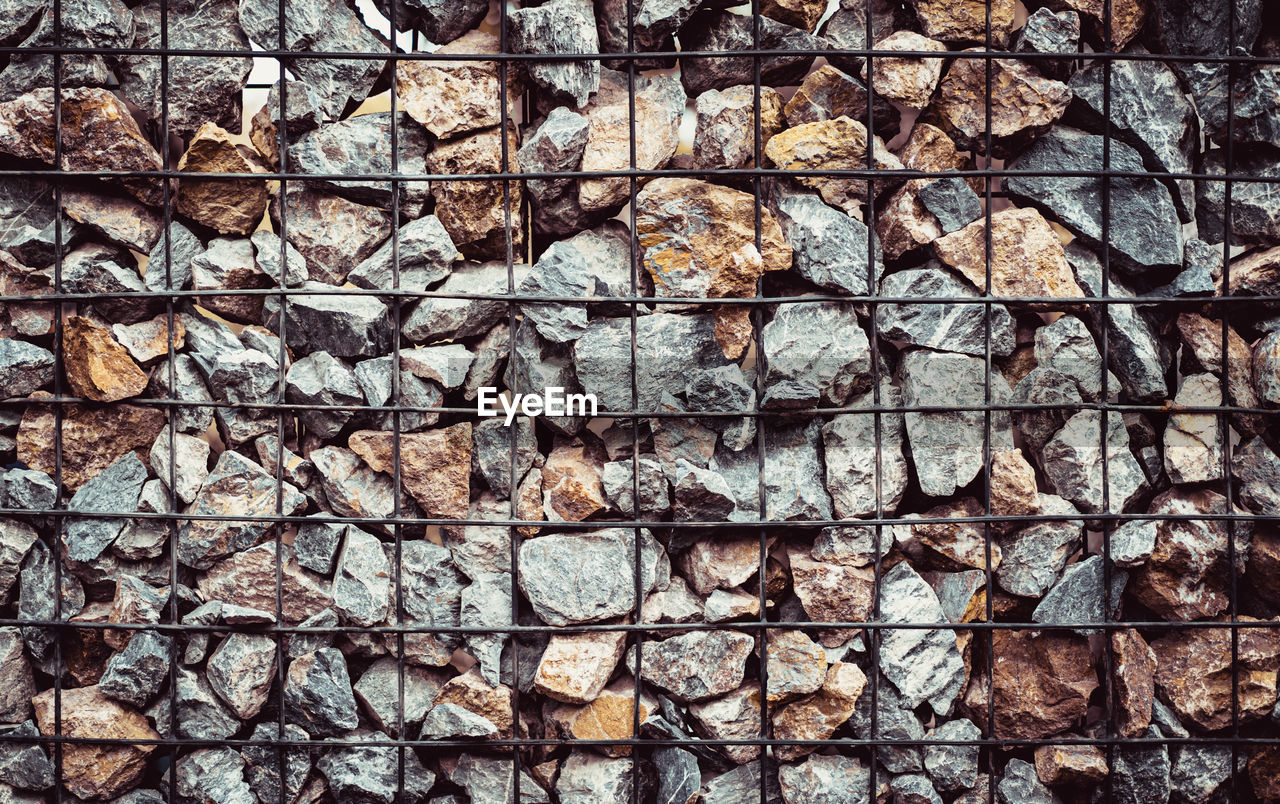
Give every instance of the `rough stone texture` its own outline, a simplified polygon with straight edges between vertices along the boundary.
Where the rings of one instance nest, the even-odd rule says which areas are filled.
[[[332,648],[322,648],[294,659],[287,672],[284,690],[284,704],[288,720],[315,735],[325,736],[339,734],[346,730],[355,728],[358,722],[356,706],[345,659],[340,652]]]
[[[1147,17],[1147,5],[1137,0],[1121,0],[1110,8],[1110,23],[1109,30],[1104,31],[1107,6],[1098,0],[1056,0],[1049,6],[1058,10],[1069,9],[1089,18],[1098,39],[1108,41],[1112,50],[1118,51],[1123,49],[1141,30]]]
[[[5,397],[15,397],[26,396],[46,385],[51,384],[54,378],[54,357],[53,353],[37,345],[13,338],[0,339],[0,383],[5,389]]]
[[[147,385],[147,376],[138,366],[125,348],[112,338],[109,330],[84,317],[72,316],[67,321],[62,333],[64,364],[72,394],[98,402],[115,402],[141,393]]]
[[[96,686],[61,690],[61,710],[60,731],[55,731],[54,690],[48,689],[32,699],[41,734],[89,738],[128,740],[157,740],[161,737],[149,727],[143,714],[106,698]],[[67,791],[86,799],[105,799],[126,792],[138,783],[146,768],[147,758],[154,749],[153,745],[65,744],[62,750],[62,782]]]
[[[504,257],[507,249],[505,228],[509,213],[514,241],[511,245],[518,253],[520,249],[522,183],[516,181],[504,183],[500,181],[443,180],[432,183],[432,193],[436,202],[436,213],[456,247],[468,257]],[[506,165],[503,169],[503,138],[497,126],[440,143],[427,155],[427,170],[432,173],[465,175],[479,173],[519,173],[517,157],[519,145],[514,126],[509,126],[506,142]]]
[[[755,161],[756,103],[755,92],[753,86],[734,86],[723,91],[712,89],[700,95],[696,100],[697,118],[694,140],[693,158],[695,167],[704,170],[735,169],[747,166]],[[783,119],[784,102],[780,94],[769,88],[762,88],[759,101],[760,129],[761,142],[766,142],[785,127],[786,123]]]
[[[596,699],[607,683],[625,649],[625,632],[599,632],[577,634],[553,635],[539,662],[534,682],[534,689],[554,699],[568,703],[586,704]]]
[[[1033,209],[1006,209],[991,215],[991,256],[989,270],[986,255],[987,224],[985,220],[976,221],[933,242],[935,252],[944,263],[956,269],[981,291],[985,291],[989,277],[991,295],[1013,298],[1080,298],[1085,294],[1074,278],[1060,242],[1045,218]],[[1055,302],[1047,301],[1037,306],[1053,309]]]
[[[864,84],[850,75],[830,65],[824,65],[808,75],[783,109],[788,125],[793,126],[846,116],[859,121],[866,121],[868,92]],[[899,113],[887,100],[877,95],[872,100],[873,125],[876,131],[893,131],[898,127]]]
[[[1041,76],[1030,61],[994,59],[991,63],[990,132],[996,154],[1015,153],[1032,138],[1044,132],[1063,115],[1072,99],[1072,91],[1060,82]],[[944,127],[962,147],[985,150],[987,133],[987,69],[982,58],[960,58],[954,62],[941,83],[936,111]]]
[[[995,736],[1018,739],[1032,739],[1058,734],[1072,727],[1086,712],[1088,698],[1098,683],[1087,641],[1083,637],[1057,632],[1043,632],[998,630],[992,633],[992,650],[1001,660],[995,663],[994,693],[995,703]]]
[[[857,567],[814,560],[802,550],[793,547],[788,553],[795,591],[809,619],[818,622],[865,622],[871,617],[873,594],[873,570],[869,567]],[[839,642],[845,641],[854,634],[839,629],[822,640],[826,643],[840,636]]]
[[[1014,4],[1008,0],[988,4],[971,0],[960,3],[949,3],[936,0],[919,0],[915,4],[915,10],[925,36],[944,42],[985,42],[989,26],[992,44],[1001,47],[1007,44],[1014,25]],[[990,11],[988,20],[988,6]]]
[[[883,265],[877,249],[878,243],[873,240],[873,277],[868,277],[868,232],[864,223],[824,203],[819,197],[809,193],[777,193],[769,208],[780,225],[784,237],[793,250],[792,266],[797,273],[820,287],[840,293],[862,295],[868,292],[869,285],[883,273]]]
[[[767,362],[764,376],[765,390],[761,403],[762,407],[801,408],[817,405],[843,405],[853,392],[864,390],[869,381],[871,357],[865,331],[859,323],[853,305],[823,302],[819,303],[797,303],[780,307],[771,321],[763,328],[761,339]],[[823,355],[815,362],[813,355]]]
[[[779,169],[801,171],[828,170],[889,170],[902,169],[902,164],[887,148],[878,134],[873,138],[868,155],[867,131],[864,124],[841,115],[829,120],[807,123],[786,130],[771,138],[765,145],[765,155]],[[801,184],[817,190],[828,204],[850,213],[861,204],[867,192],[867,182],[864,178],[804,175],[797,177]],[[884,186],[878,182],[874,189]],[[886,184],[893,182],[881,180]]]
[[[871,86],[876,93],[915,109],[922,109],[927,106],[939,81],[943,64],[942,58],[917,57],[879,57],[877,61]],[[946,45],[911,31],[898,31],[875,42],[874,49],[880,51],[933,51],[946,52]],[[864,67],[861,77],[866,81],[867,75]]]
[[[219,180],[182,179],[179,183],[177,198],[177,210],[184,215],[223,234],[248,234],[258,227],[268,204],[267,183],[263,180],[247,179]],[[261,156],[252,148],[234,143],[229,132],[211,123],[205,123],[195,133],[178,163],[178,170],[187,173],[255,173],[268,172]]]
[[[1145,482],[1144,474],[1129,448],[1128,434],[1119,416],[1107,415],[1106,452],[1105,458],[1101,445],[1101,415],[1098,411],[1084,410],[1073,415],[1062,429],[1044,447],[1043,468],[1055,492],[1087,514],[1104,512],[1103,466],[1105,461],[1108,471],[1107,495],[1110,506],[1108,512],[1120,512],[1143,489]]]
[[[282,227],[287,241],[305,260],[312,279],[332,285],[341,285],[350,271],[375,252],[391,233],[390,214],[373,207],[356,203],[334,194],[293,182],[284,194],[273,197],[270,207],[271,218],[277,227]]]
[[[205,600],[229,601],[264,611],[276,611],[276,550],[273,542],[267,542],[229,557],[217,563],[201,576],[197,583],[198,590]],[[283,615],[286,623],[297,624],[333,604],[328,582],[300,568],[290,548],[285,545],[281,554]]]
[[[755,35],[750,17],[710,8],[704,8],[696,12],[680,30],[681,49],[687,51],[727,51],[759,49],[774,50],[806,49],[818,51],[827,46],[823,40],[804,31],[766,17],[760,19],[758,40]],[[735,57],[718,55],[714,57],[691,57],[681,59],[681,81],[687,94],[694,98],[711,89],[725,89],[732,86],[753,83],[754,60],[751,56]],[[797,83],[808,71],[815,57],[778,55],[760,59],[761,83],[776,86]]]
[[[68,511],[88,513],[119,513],[133,510],[140,495],[147,475],[146,467],[134,453],[126,453],[99,474],[92,478],[75,493],[67,504]],[[67,521],[64,541],[68,558],[74,561],[93,561],[115,540],[125,523],[124,519],[71,518]]]
[[[1168,701],[1181,719],[1205,731],[1214,731],[1230,724],[1232,702],[1231,635],[1228,629],[1208,628],[1169,634],[1153,641],[1150,646],[1156,657],[1155,683],[1163,698]],[[1237,696],[1240,722],[1248,722],[1268,716],[1275,705],[1276,690],[1269,680],[1280,664],[1280,642],[1268,630],[1248,628],[1239,631],[1239,656]]]
[[[288,164],[291,171],[306,174],[383,174],[392,172],[391,133],[393,120],[390,112],[375,112],[325,124],[297,138],[287,149]],[[424,154],[428,147],[428,135],[406,113],[399,112],[395,122],[398,152],[397,168],[401,173],[418,174],[427,172]],[[307,183],[360,203],[386,208],[393,204],[390,182],[363,179],[337,180],[318,179]],[[429,184],[417,181],[400,184],[400,203],[405,206],[421,206],[429,194]]]
[[[427,517],[462,518],[466,517],[471,464],[472,425],[464,422],[443,429],[411,434],[400,434],[399,449],[402,488],[416,499]],[[359,431],[350,436],[349,445],[375,471],[390,474],[394,467],[393,456],[394,433]]]
[[[1164,460],[1165,470],[1171,482],[1186,484],[1213,481],[1223,476],[1223,436],[1219,430],[1218,417],[1211,413],[1174,413],[1167,424],[1164,436]],[[1197,407],[1220,407],[1223,403],[1223,395],[1217,378],[1210,374],[1198,374],[1184,377],[1174,402],[1176,406]]]
[[[597,621],[625,614],[635,608],[632,577],[615,572],[618,566],[634,565],[635,538],[630,530],[605,529],[578,534],[551,534],[524,542],[520,548],[520,587],[540,617],[549,624],[560,625]],[[666,586],[669,581],[670,567],[665,551],[646,529],[639,530],[641,559],[642,593]],[[565,572],[566,560],[574,569],[573,575]]]
[[[742,684],[745,662],[755,643],[751,636],[729,631],[698,631],[661,640],[651,640],[641,643],[640,678],[663,690],[680,702],[698,702],[719,696],[738,688]],[[633,655],[627,661],[634,666]]]
[[[665,76],[637,77],[635,88],[635,167],[644,171],[664,167],[678,148],[680,119],[686,103],[685,93],[674,78]],[[588,110],[588,139],[582,157],[580,169],[587,172],[624,170],[632,167],[631,108],[625,97],[606,105],[598,105]],[[584,212],[605,214],[629,201],[630,181],[625,176],[580,180],[576,200]]]
[[[885,303],[877,307],[877,324],[880,337],[937,350],[979,356],[986,355],[987,329],[987,306],[978,304],[919,304],[908,301],[904,303]],[[947,271],[937,268],[921,268],[897,272],[885,278],[880,285],[881,295],[898,298],[934,298],[979,297],[979,293]],[[992,355],[1008,356],[1015,348],[1014,322],[1007,309],[1000,305],[991,305],[990,342]]]
[[[941,629],[887,629],[881,632],[880,670],[897,688],[907,705],[914,708],[927,700],[936,713],[950,712],[955,697],[960,693],[964,678],[964,666],[956,646],[955,632]],[[924,623],[946,621],[934,590],[905,562],[896,565],[886,573],[880,584],[880,612],[882,621],[888,623]]]
[[[772,720],[775,737],[781,740],[804,740],[827,739],[854,714],[857,701],[868,681],[856,664],[837,662],[829,666],[822,686],[817,692],[786,705],[774,713]],[[794,744],[780,746],[774,750],[782,761],[786,761],[809,755],[815,746]]]
[[[291,346],[307,352],[324,351],[341,358],[376,357],[390,350],[392,338],[391,314],[383,302],[371,296],[302,294],[288,296],[284,306],[284,331]],[[269,296],[265,306],[268,326],[278,330],[280,323],[278,298]],[[323,292],[336,290],[333,286],[318,282],[306,282],[301,289]]]

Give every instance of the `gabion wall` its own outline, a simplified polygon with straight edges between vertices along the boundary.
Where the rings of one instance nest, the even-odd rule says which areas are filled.
[[[16,0],[0,17],[0,724],[0,801],[521,804],[940,802],[1249,802],[1280,799],[1280,426],[1280,7],[1257,0],[754,0],[555,0],[490,7],[488,0],[147,0]]]

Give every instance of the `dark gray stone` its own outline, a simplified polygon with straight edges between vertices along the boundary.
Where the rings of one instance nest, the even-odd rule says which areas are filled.
[[[52,762],[43,747],[35,743],[7,742],[4,751],[0,753],[0,783],[25,790],[42,791],[51,788],[55,783],[55,770]],[[34,721],[26,721],[15,726],[5,728],[0,732],[9,737],[29,737],[38,738],[41,734]]]
[[[1086,401],[1097,401],[1101,399],[1103,376],[1102,359],[1092,334],[1084,322],[1074,316],[1064,315],[1055,322],[1038,328],[1035,332],[1034,352],[1037,367],[1057,372],[1073,379],[1082,399]],[[1118,384],[1113,377],[1107,391],[1114,397],[1119,391]]]
[[[1101,243],[1103,218],[1102,179],[1091,177],[1068,177],[1052,175],[1060,171],[1097,171],[1103,168],[1102,137],[1058,124],[1042,136],[1008,166],[1012,170],[1031,170],[1047,172],[1046,176],[1009,176],[1004,183],[1013,200],[1035,206],[1068,229],[1088,246],[1095,247]],[[1161,278],[1168,277],[1183,263],[1181,226],[1169,190],[1155,178],[1110,178],[1109,215],[1109,244],[1116,267]],[[1144,170],[1139,152],[1122,142],[1112,139],[1109,155],[1109,169],[1140,172]]]
[[[634,564],[635,537],[630,530],[609,528],[596,531],[566,534],[550,534],[525,541],[519,548],[519,587],[539,615],[547,624],[560,626],[599,621],[623,615],[636,609],[631,573],[619,573],[617,568]],[[667,586],[670,576],[670,564],[666,552],[648,530],[640,529],[641,594]]]
[[[426,540],[415,540],[402,543],[401,560],[401,592],[405,624],[418,627],[442,626],[455,627],[460,625],[461,597],[466,578],[458,572],[449,549]],[[405,654],[415,663],[441,667],[448,663],[461,640],[460,635],[447,633],[424,633],[405,636]]]
[[[1003,558],[995,572],[1001,587],[1012,594],[1030,598],[1040,598],[1058,579],[1069,557],[1076,552],[1082,543],[1083,521],[1078,518],[1035,522],[1011,535],[999,538]],[[1072,504],[1055,495],[1039,494],[1040,514],[1067,517],[1078,516],[1079,512]]]
[[[1068,9],[1056,12],[1046,6],[1035,10],[1029,15],[1023,28],[1016,36],[1013,50],[1019,53],[1072,53],[1077,51],[1081,30],[1079,14],[1075,11]],[[1035,66],[1044,76],[1058,80],[1066,80],[1071,70],[1071,61],[1067,59],[1036,59]]]
[[[22,52],[26,48],[49,47],[55,46],[110,49],[130,47],[134,44],[135,22],[133,12],[120,0],[68,0],[67,6],[61,8],[61,21],[54,23],[54,7],[50,4],[44,5],[33,29],[27,28],[29,34],[18,44],[19,48],[0,75],[0,100],[8,101],[39,87],[52,87],[54,83],[54,56],[47,54]],[[86,86],[106,86],[111,83],[112,73],[103,55],[98,53],[64,55],[61,62],[60,84],[63,89]]]
[[[1047,591],[1033,613],[1032,622],[1091,625],[1104,623],[1104,557],[1094,554],[1068,566],[1059,581]],[[1128,578],[1128,573],[1117,568],[1111,570],[1110,618],[1114,619],[1118,614],[1121,597]],[[1086,636],[1102,632],[1100,628],[1075,628],[1076,632]]]
[[[1016,345],[1014,320],[1004,305],[990,305],[991,317],[989,332],[986,324],[988,306],[981,304],[946,304],[894,303],[890,302],[877,305],[877,327],[880,338],[931,348],[935,350],[979,356],[985,355],[988,339],[992,355],[1006,356],[1012,353]],[[930,262],[931,267],[912,269],[891,274],[880,283],[881,296],[909,298],[978,298],[981,294],[949,272]]]
[[[240,729],[241,723],[214,693],[204,675],[195,670],[180,667],[177,671],[176,698],[177,702],[176,728],[177,736],[186,739],[213,740],[225,740]],[[156,697],[155,701],[146,713],[153,721],[155,729],[164,737],[170,736],[170,717],[171,695],[164,694]]]
[[[281,804],[280,753],[274,745],[244,746],[241,753],[245,761],[245,775],[251,789],[262,804]],[[284,790],[287,801],[292,801],[304,785],[311,770],[311,761],[308,749],[292,749],[283,751],[285,769]],[[282,741],[279,725],[274,722],[263,722],[256,725],[252,733],[252,739],[274,742],[305,740],[309,737],[304,730],[290,723],[285,726]]]
[[[756,760],[739,766],[709,780],[703,788],[701,800],[702,804],[740,804],[746,801],[758,801],[761,787],[760,779],[761,773],[760,761]],[[765,778],[765,804],[782,804],[783,800],[775,764],[770,763]]]
[[[874,691],[870,680],[857,701],[855,711],[848,722],[859,739],[877,739],[891,741],[917,741],[925,739],[925,729],[889,680],[880,674]],[[924,768],[921,746],[915,745],[899,745],[887,744],[876,747],[876,756],[886,769],[893,773],[920,773]],[[872,697],[876,697],[876,728],[873,736],[871,725]]]
[[[147,478],[147,468],[133,451],[126,453],[81,487],[67,504],[68,510],[85,513],[119,513],[135,511],[142,487]],[[96,559],[115,539],[126,522],[124,518],[90,519],[68,518],[65,537],[68,558],[73,561],[87,562]]]
[[[941,744],[924,746],[924,762],[925,768],[936,789],[946,792],[951,792],[973,788],[978,778],[980,745],[951,745]],[[974,741],[982,739],[981,730],[968,719],[960,718],[943,723],[927,735],[929,739],[944,741]]]
[[[508,31],[507,45],[514,53],[531,53],[541,55],[595,53],[601,48],[591,3],[574,0],[553,0],[545,5],[517,9],[507,15]],[[525,62],[530,77],[541,89],[557,100],[571,103],[580,108],[600,86],[600,63],[594,60],[554,60]]]
[[[340,0],[309,0],[303,4],[294,4],[285,18],[283,41],[284,49],[295,53],[318,52],[386,52],[387,45],[380,36],[371,31],[354,11]],[[291,61],[290,70],[320,98],[326,117],[337,120],[345,110],[359,104],[368,96],[385,65],[378,59],[317,59],[299,58]],[[248,0],[239,6],[239,19],[244,30],[253,41],[267,49],[279,49],[281,42],[277,5],[267,0]]]
[[[223,746],[214,748],[200,748],[178,759],[175,765],[176,773],[175,786],[180,804],[256,804],[257,799],[244,778],[245,759],[233,748]]]
[[[286,400],[298,405],[361,406],[365,401],[360,385],[350,364],[323,351],[317,351],[298,359],[289,367],[286,377]],[[319,410],[301,410],[299,417],[310,433],[324,440],[332,440],[355,415],[357,411]]]
[[[269,694],[276,675],[276,647],[274,638],[267,634],[255,634],[236,632],[227,636],[209,658],[207,666],[207,677],[213,690],[241,720],[249,720],[255,717],[267,703]],[[229,605],[224,604],[223,617],[230,623],[232,618],[227,617]]]
[[[54,378],[54,355],[47,350],[34,344],[11,337],[0,340],[0,387],[5,398],[22,397],[51,383]]]
[[[613,53],[660,51],[675,51],[673,36],[701,4],[698,0],[642,0],[631,5],[631,36],[628,38],[628,15],[627,4],[618,0],[597,0],[596,7],[597,24],[602,52]],[[636,60],[638,70],[673,66],[674,59],[653,58]],[[605,61],[607,67],[625,71],[627,62],[619,60],[616,64]]]
[[[284,691],[285,714],[287,721],[301,727],[313,736],[328,736],[354,729],[358,724],[357,710],[345,659],[341,652],[333,648],[321,648],[311,653],[305,654],[293,660],[286,676]]]
[[[332,572],[334,559],[348,526],[344,524],[316,521],[299,524],[293,543],[294,551],[300,566],[327,576]]]
[[[1103,512],[1103,464],[1107,465],[1110,512],[1118,513],[1145,488],[1145,474],[1129,448],[1128,435],[1121,416],[1114,413],[1107,416],[1106,455],[1104,460],[1101,435],[1101,411],[1083,410],[1072,416],[1058,433],[1045,446],[1042,453],[1043,468],[1050,485],[1058,495],[1069,501],[1085,514]]]
[[[346,279],[357,286],[368,289],[397,289],[418,292],[426,291],[427,287],[447,277],[459,254],[447,232],[436,216],[428,215],[405,224],[393,238],[386,241],[371,255],[349,273]],[[394,270],[396,263],[399,269],[398,277]],[[403,164],[400,170],[407,172]]]
[[[890,788],[893,792],[895,804],[942,804],[942,800],[938,795],[928,777],[917,774],[908,774],[895,777],[890,783]]]
[[[947,714],[964,684],[964,665],[956,645],[954,632],[942,629],[885,629],[883,633],[880,654],[880,671],[898,690],[908,707],[915,708],[927,700],[937,714]],[[935,592],[905,561],[896,565],[885,574],[880,590],[881,619],[887,623],[918,623],[941,622],[946,620]]]
[[[937,179],[922,186],[918,191],[918,198],[927,210],[936,217],[943,232],[948,233],[956,231],[981,217],[983,213],[981,202],[977,195],[964,179],[959,176]]]
[[[681,49],[687,51],[727,51],[750,50],[756,48],[751,17],[711,8],[703,8],[694,14],[680,30]],[[681,81],[688,96],[695,97],[710,89],[725,89],[733,85],[753,84],[755,59],[750,56],[734,57],[716,56],[712,57],[685,57],[680,60]],[[764,50],[821,50],[827,47],[825,39],[763,16],[759,21],[758,48]],[[761,81],[766,86],[781,86],[795,84],[806,74],[814,60],[813,56],[781,56],[765,56],[760,59]]]
[[[658,776],[656,799],[657,804],[685,804],[701,787],[701,777],[697,757],[689,751],[674,746],[656,749],[653,754],[653,760]]]
[[[427,714],[423,722],[420,739],[427,740],[435,739],[439,740],[457,738],[478,738],[495,736],[499,730],[491,721],[456,704],[450,703],[441,703],[433,707]]]
[[[331,175],[392,174],[391,143],[391,112],[375,112],[325,124],[301,136],[289,146],[287,164],[290,171],[304,174]],[[396,167],[400,173],[427,174],[426,154],[429,149],[427,132],[406,113],[400,112],[396,124],[399,153]],[[392,201],[391,182],[361,179],[326,180],[321,179],[310,183],[356,202],[389,209]],[[411,181],[400,183],[401,207],[421,205],[429,194],[428,182]],[[366,275],[373,269],[365,268]],[[365,61],[375,65],[377,61]]]
[[[54,554],[44,541],[37,541],[32,546],[23,562],[19,577],[18,616],[19,620],[42,621],[55,620],[55,589]],[[68,619],[81,611],[85,603],[85,593],[80,581],[69,572],[61,572],[61,619]],[[54,658],[49,650],[56,638],[51,630],[35,627],[23,627],[23,637],[32,661],[38,663]]]
[[[765,434],[765,513],[767,518],[779,520],[831,519],[833,515],[831,498],[824,484],[825,472],[821,449],[822,427],[820,420],[814,419],[805,424],[770,427]]]
[[[392,354],[360,361],[354,368],[356,379],[369,406],[392,407],[394,359]],[[437,383],[418,378],[408,371],[401,371],[399,376],[400,406],[424,408],[438,407],[443,404],[443,391]],[[435,412],[414,412],[405,410],[399,413],[400,432],[414,432],[436,424],[440,414]],[[379,429],[392,430],[394,426],[394,412],[385,411],[379,414],[369,413],[373,425]]]
[[[167,680],[167,670],[170,660],[171,638],[153,631],[139,631],[134,633],[125,649],[111,656],[98,683],[99,688],[103,695],[141,709],[164,687]]]
[[[204,246],[198,238],[182,224],[172,220],[167,231],[160,233],[160,238],[150,252],[144,282],[147,290],[158,291],[168,289],[179,290],[186,289],[191,279],[191,260],[203,252]],[[166,248],[168,256],[168,270],[166,274]]]
[[[521,173],[545,173],[578,170],[588,137],[589,121],[587,117],[563,106],[556,106],[519,149],[517,157]],[[570,177],[526,180],[526,189],[534,206],[552,202],[571,190],[575,199],[577,194],[577,180]]]
[[[948,496],[974,479],[982,469],[988,432],[983,411],[940,411],[936,412],[909,412],[905,415],[907,439],[921,489],[930,496]],[[979,406],[987,403],[985,362],[979,358],[916,349],[904,355],[900,368],[904,406]],[[1008,413],[991,412],[989,442],[991,451],[1013,448],[1012,428]],[[1001,375],[993,372],[990,377],[990,403],[1000,403],[1010,398],[1011,392]]]
[[[69,293],[92,293],[115,294],[112,298],[98,299],[93,302],[93,310],[114,323],[132,324],[151,318],[159,311],[158,303],[149,300],[130,298],[131,294],[142,292],[146,289],[130,255],[96,243],[85,243],[64,256],[62,275],[63,291]]]
[[[792,267],[799,274],[820,287],[840,293],[855,295],[868,295],[868,229],[864,223],[828,205],[818,195],[782,190],[774,195],[781,196],[769,206],[781,227],[784,237],[793,250]],[[884,270],[878,241],[871,236],[875,257],[873,269],[874,279],[878,281]]]
[[[1256,512],[1275,511],[1280,504],[1280,459],[1265,442],[1262,438],[1253,438],[1233,451],[1231,466],[1232,476],[1239,483],[1238,500],[1247,508]]]
[[[567,240],[555,242],[544,252],[517,288],[517,292],[524,296],[579,297],[605,297],[630,295],[632,272],[629,259],[631,240],[626,227],[615,222],[610,222],[594,230],[583,232]],[[552,302],[548,303],[522,303],[520,308],[525,317],[533,322],[542,337],[556,343],[572,342],[585,333],[588,320],[588,307],[587,303]]]
[[[440,45],[447,44],[480,24],[490,8],[484,0],[395,0],[395,26],[402,31],[412,27],[422,32],[428,41]],[[387,0],[375,0],[375,4],[385,17],[391,18],[391,2]]]
[[[24,523],[14,519],[0,518],[0,601],[7,602],[14,584],[18,581],[21,564],[27,553],[38,539],[38,535],[35,529]],[[11,504],[8,500],[0,499],[6,507]],[[10,473],[24,471],[28,470],[10,470]]]
[[[1033,763],[1018,759],[1010,759],[1005,767],[1003,777],[996,786],[997,800],[1000,804],[1060,804],[1060,799],[1039,780]]]
[[[1280,242],[1280,206],[1273,183],[1257,182],[1233,182],[1231,198],[1233,245],[1244,243],[1272,244]],[[1220,177],[1226,174],[1225,150],[1220,149],[1206,151],[1203,157],[1202,171],[1213,178],[1196,183],[1196,215],[1199,237],[1211,244],[1220,244],[1224,241],[1225,203],[1225,182]],[[1280,150],[1263,145],[1250,148],[1235,148],[1233,153],[1232,172],[1262,179],[1280,179]]]
[[[482,479],[499,499],[509,499],[512,489],[512,450],[514,441],[516,478],[523,478],[533,464],[538,451],[532,420],[527,417],[519,416],[511,426],[507,426],[504,419],[496,418],[482,420],[472,428],[473,441],[471,458],[473,475]]]
[[[871,374],[871,354],[866,334],[859,322],[853,305],[833,302],[783,304],[762,331],[761,338],[766,361],[762,407],[796,408],[844,405],[851,394],[866,389]]]
[[[1232,751],[1229,745],[1179,745],[1170,747],[1169,803],[1174,804],[1227,804],[1231,795],[1231,779]]]
[[[1214,0],[1170,0],[1155,4],[1150,23],[1154,39],[1162,45],[1165,52],[1178,55],[1213,56],[1229,56],[1233,40],[1238,54],[1250,53],[1262,27],[1262,0],[1234,0],[1234,8],[1227,12],[1225,4]],[[1226,85],[1229,72],[1226,63],[1207,61],[1175,62],[1175,68],[1184,78],[1209,133],[1216,134],[1226,126]]]
[[[1156,804],[1169,801],[1171,790],[1170,774],[1171,770],[1169,744],[1154,745],[1121,745],[1116,747],[1111,767],[1113,800],[1122,804]],[[1155,726],[1150,726],[1143,736],[1147,738],[1158,738],[1162,735]]]
[[[1091,131],[1102,132],[1104,128],[1104,72],[1110,75],[1110,132],[1112,137],[1136,150],[1149,170],[1155,172],[1194,173],[1193,157],[1197,154],[1199,144],[1195,108],[1186,97],[1175,72],[1163,62],[1152,60],[1126,60],[1115,61],[1105,71],[1102,63],[1095,63],[1076,73],[1068,83],[1075,97],[1067,114],[1067,119]],[[1188,179],[1161,179],[1169,189],[1180,220],[1188,223],[1193,217],[1195,203],[1193,182]]]
[[[326,351],[338,357],[377,357],[389,352],[392,344],[392,325],[390,311],[380,299],[366,295],[302,295],[290,295],[285,303],[285,333],[290,347],[305,352]],[[280,319],[278,297],[268,297],[265,306],[268,327],[279,333]],[[324,291],[337,290],[334,286],[312,281],[303,285],[303,290]]]
[[[285,649],[288,659],[293,660],[305,655],[324,648],[332,647],[336,633],[323,631],[312,633],[298,633],[286,638]],[[299,628],[333,628],[336,632],[339,620],[336,614],[329,608],[325,608],[300,623]]]
[[[367,627],[381,623],[387,616],[391,603],[392,567],[383,545],[374,535],[349,525],[342,550],[339,555],[333,583],[333,607],[344,624]]]
[[[481,298],[479,294],[507,294],[520,285],[529,269],[525,264],[514,264],[511,284],[505,262],[467,263],[457,265],[435,292],[443,295],[424,298],[413,307],[404,318],[401,329],[402,336],[409,341],[428,344],[483,335],[508,316],[508,302]]]
[[[378,733],[368,733],[334,741],[336,748],[327,751],[317,760],[316,766],[328,782],[329,790],[336,800],[388,804],[395,802],[423,802],[435,781],[435,774],[423,767],[415,751],[401,751],[394,747],[361,745],[362,742],[384,741],[386,736]],[[403,756],[403,787],[400,771]]]
[[[672,473],[673,483],[673,503],[672,508],[675,521],[721,521],[730,517],[736,506],[734,495],[727,481],[718,473],[710,469],[696,466],[682,459],[678,459]]]

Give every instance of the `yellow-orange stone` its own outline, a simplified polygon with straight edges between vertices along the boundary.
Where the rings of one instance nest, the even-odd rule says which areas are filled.
[[[1077,283],[1056,233],[1040,213],[1033,209],[1010,208],[991,214],[991,243],[990,266],[992,295],[1009,298],[1081,298],[1084,292]],[[933,242],[935,252],[944,263],[957,269],[979,290],[985,290],[987,273],[986,220],[980,219]]]
[[[145,770],[148,755],[156,748],[152,745],[107,745],[88,743],[70,743],[63,746],[63,786],[72,794],[84,799],[109,799],[121,794],[135,786]],[[61,735],[70,737],[127,740],[158,740],[161,736],[152,729],[142,714],[105,697],[96,685],[77,689],[62,689],[61,694]],[[54,690],[49,689],[32,698],[40,733],[47,736],[56,735]]]
[[[81,316],[72,316],[66,322],[62,335],[65,369],[73,394],[98,402],[115,402],[141,393],[147,385],[147,376],[130,356],[127,350],[112,338],[108,330]]]

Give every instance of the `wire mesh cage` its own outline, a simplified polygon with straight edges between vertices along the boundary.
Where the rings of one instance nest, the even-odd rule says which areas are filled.
[[[1280,402],[1280,11],[1257,0],[1003,0],[530,1],[53,0],[6,7],[0,54],[0,799],[5,801],[338,802],[1244,802],[1280,799],[1280,464],[1276,410]]]

